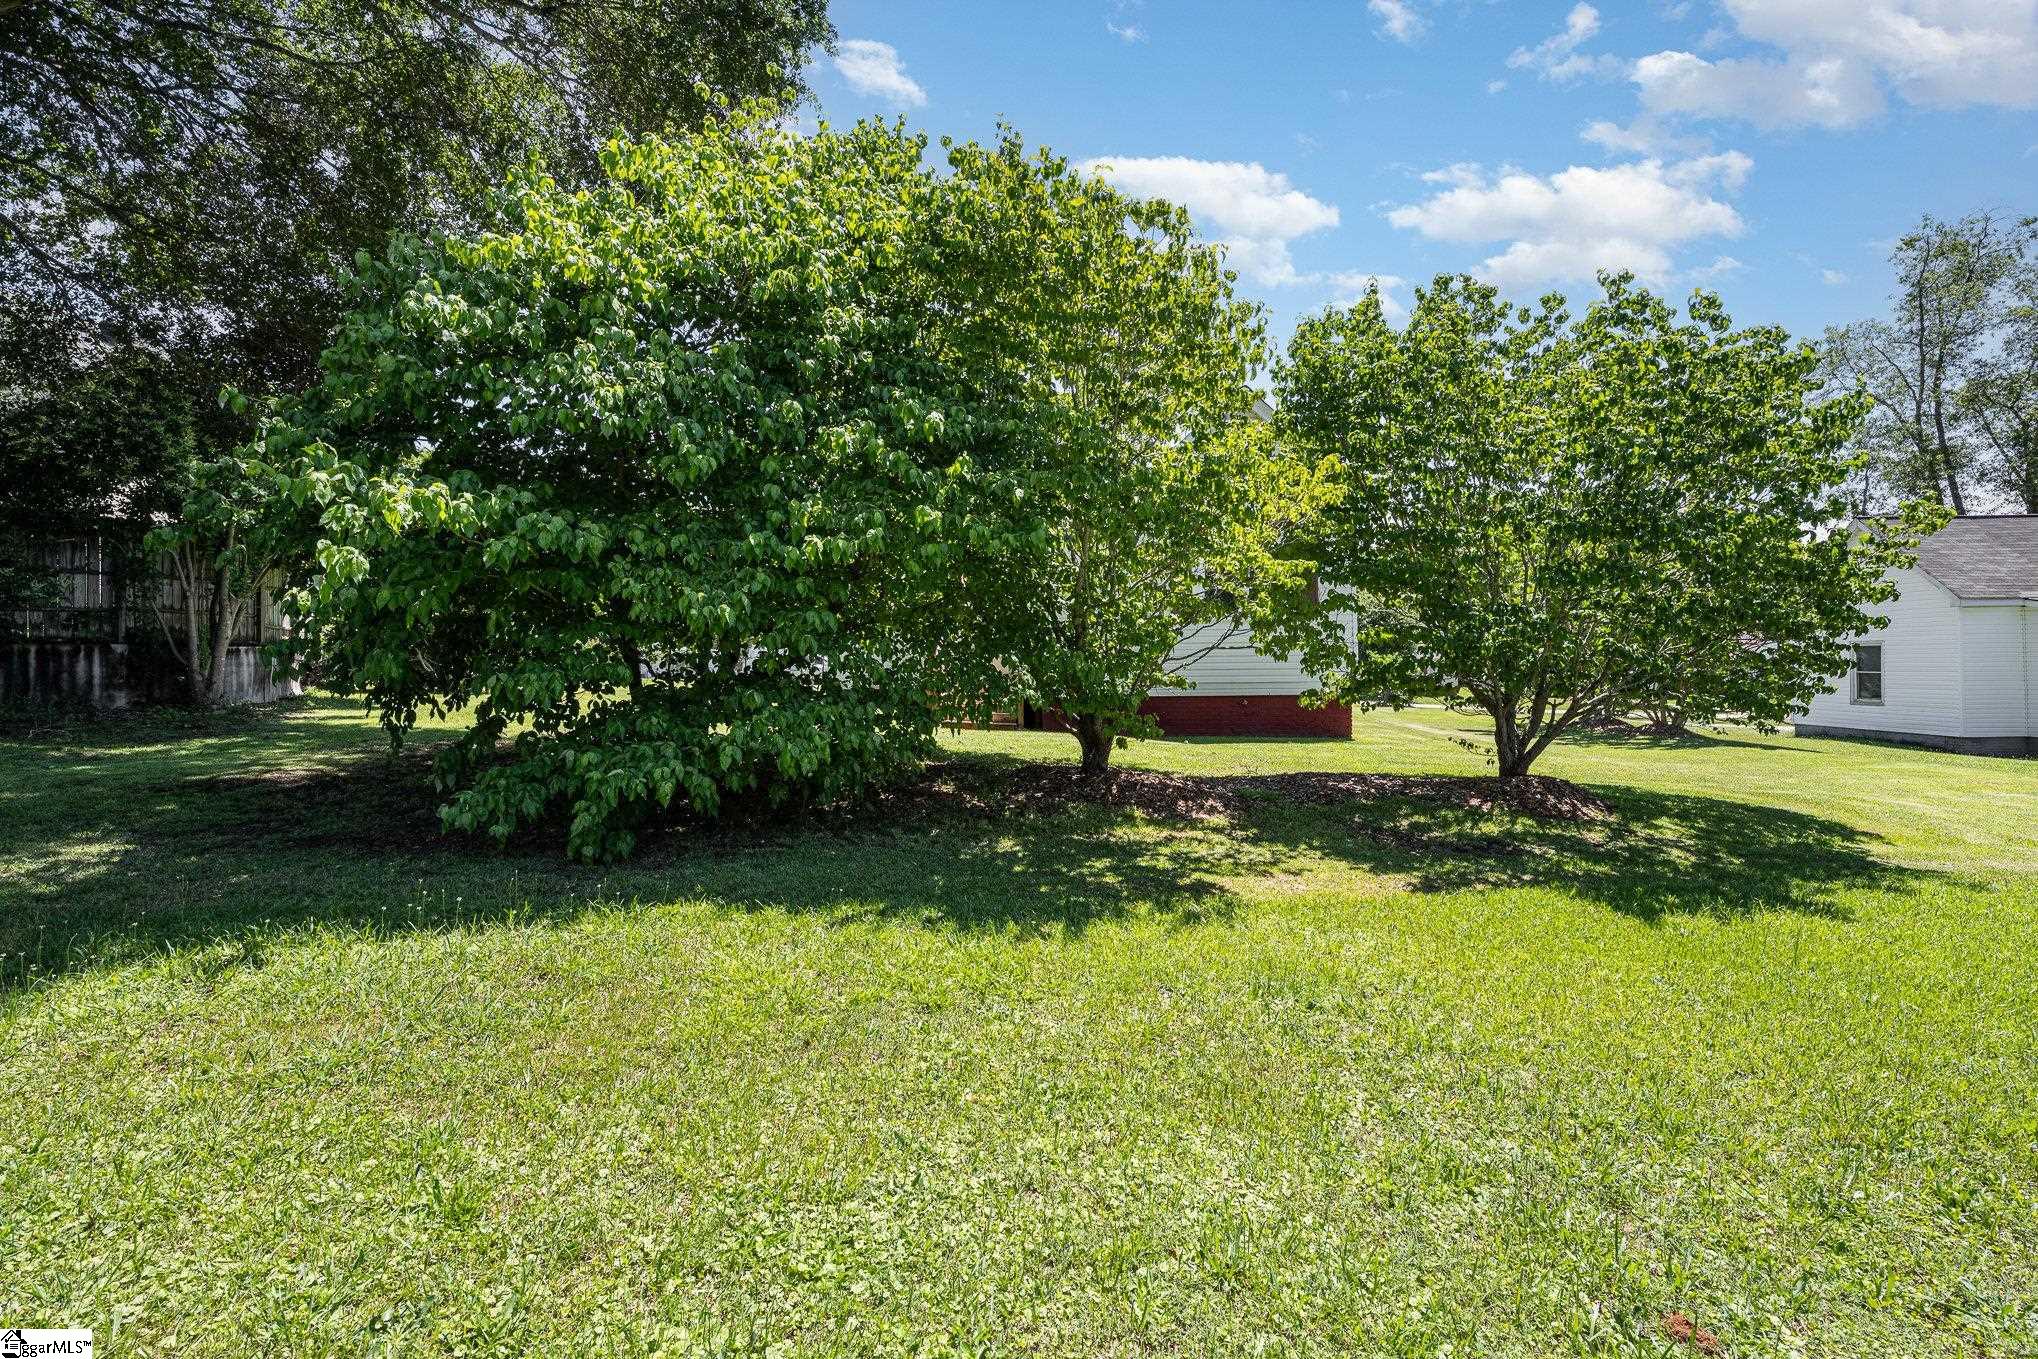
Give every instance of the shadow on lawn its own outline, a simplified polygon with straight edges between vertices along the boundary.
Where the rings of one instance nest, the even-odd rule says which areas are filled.
[[[1003,756],[952,761],[961,788],[895,799],[875,811],[744,830],[655,836],[634,862],[590,868],[563,863],[557,842],[525,844],[502,853],[439,833],[425,749],[392,761],[327,730],[316,713],[161,750],[114,738],[105,754],[73,746],[47,752],[0,745],[0,774],[16,779],[31,764],[45,771],[27,823],[1,832],[0,939],[0,990],[177,948],[215,946],[246,961],[270,934],[311,924],[389,931],[480,927],[509,920],[557,920],[624,902],[708,901],[730,911],[808,911],[839,922],[898,921],[972,932],[1068,937],[1097,924],[1141,916],[1181,927],[1229,919],[1251,895],[1254,880],[1344,867],[1388,876],[1426,893],[1509,887],[1551,887],[1649,922],[1674,913],[1743,914],[1781,909],[1843,919],[1839,892],[1917,876],[1875,860],[1870,837],[1826,818],[1702,797],[1600,787],[1616,814],[1604,820],[1544,821],[1415,797],[1297,801],[1264,780],[1143,775],[1173,791],[1147,808],[998,799],[1067,775]]]
[[[1274,833],[1283,840],[1402,879],[1416,892],[1433,893],[1485,889],[1541,887],[1558,889],[1651,924],[1674,914],[1740,915],[1785,910],[1839,920],[1849,917],[1840,895],[1850,889],[1891,886],[1922,874],[1874,858],[1874,837],[1820,816],[1700,796],[1598,786],[1616,815],[1604,821],[1575,822],[1504,818],[1409,799],[1372,805],[1350,815]]]
[[[1812,754],[1803,747],[1787,743],[1747,739],[1726,734],[1720,730],[1695,727],[1680,734],[1652,730],[1636,725],[1623,730],[1605,729],[1574,729],[1560,738],[1559,744],[1588,747],[1606,747],[1635,750],[1666,750],[1696,752],[1712,749],[1738,748],[1788,754]]]

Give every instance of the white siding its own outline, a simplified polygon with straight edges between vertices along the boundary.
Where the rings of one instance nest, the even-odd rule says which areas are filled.
[[[2025,691],[2028,735],[2038,740],[2038,606],[2028,606],[2021,611],[2024,619]]]
[[[1213,624],[1186,634],[1172,656],[1169,669],[1193,683],[1187,690],[1159,687],[1150,691],[1152,695],[1194,694],[1223,696],[1298,695],[1316,686],[1316,679],[1307,672],[1298,657],[1265,655],[1255,650],[1249,628]],[[1183,657],[1196,658],[1181,665]],[[1207,655],[1198,655],[1215,644]]]
[[[1914,569],[1895,573],[1899,596],[1881,607],[1889,620],[1887,627],[1857,640],[1882,646],[1884,701],[1878,705],[1852,702],[1852,672],[1833,678],[1833,691],[1814,698],[1801,718],[1804,723],[1830,727],[1950,736],[1963,736],[1962,627],[1962,610],[1953,596],[1925,573]]]
[[[1970,604],[1959,609],[1962,625],[1963,735],[1973,737],[2030,736],[2029,684],[2026,655],[2028,621],[2035,611],[2013,604]]]

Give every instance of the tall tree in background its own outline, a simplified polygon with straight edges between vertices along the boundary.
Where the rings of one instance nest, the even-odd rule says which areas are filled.
[[[344,306],[339,276],[361,250],[378,254],[394,230],[425,231],[464,223],[510,170],[537,153],[569,184],[593,175],[600,145],[615,131],[695,124],[721,99],[796,90],[807,55],[833,40],[823,0],[360,0],[313,6],[277,0],[0,0],[0,469],[0,520],[37,516],[41,499],[83,511],[119,509],[140,525],[181,504],[193,462],[217,457],[251,435],[254,418],[220,408],[223,386],[260,398],[308,386]],[[113,472],[67,448],[118,444],[136,424],[103,396],[140,376],[149,414],[188,437],[121,448]]]
[[[1319,608],[1276,608],[1262,631],[1273,642],[1300,647],[1332,697],[1363,704],[1414,692],[1464,693],[1492,719],[1500,775],[1519,776],[1571,726],[1672,697],[1690,712],[1737,710],[1759,720],[1780,720],[1846,667],[1845,641],[1874,624],[1869,608],[1891,594],[1882,572],[1912,545],[1901,525],[1874,537],[1812,530],[1845,522],[1842,486],[1865,400],[1851,393],[1820,402],[1819,354],[1772,326],[1735,330],[1714,295],[1694,293],[1685,319],[1623,275],[1603,279],[1604,295],[1574,321],[1557,297],[1518,311],[1485,284],[1444,277],[1420,294],[1405,328],[1387,325],[1377,295],[1302,323],[1276,376],[1279,435],[1301,455],[1328,459],[1336,499],[1301,532],[1331,589]]]
[[[1990,350],[1960,391],[1959,412],[1981,446],[1984,484],[1992,493],[2030,513],[2038,513],[2038,250],[2021,258]]]
[[[1938,499],[1957,514],[1966,513],[1979,481],[1992,477],[1991,448],[1979,437],[1960,396],[1968,384],[1984,375],[2005,320],[2012,288],[2027,264],[2033,225],[1982,211],[1951,222],[1929,217],[1898,241],[1890,257],[1896,278],[1891,317],[1860,322],[1828,332],[1826,348],[1835,377],[1860,384],[1874,403],[1863,441],[1870,455],[1868,498],[1886,503],[1921,495]]]

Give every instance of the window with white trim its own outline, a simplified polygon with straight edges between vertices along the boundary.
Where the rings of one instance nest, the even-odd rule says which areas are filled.
[[[1878,645],[1858,645],[1854,648],[1855,656],[1853,687],[1853,699],[1854,703],[1877,704],[1883,703],[1884,693],[1882,647]]]

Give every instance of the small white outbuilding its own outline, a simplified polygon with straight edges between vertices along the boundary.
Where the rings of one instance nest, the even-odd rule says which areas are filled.
[[[1869,737],[1976,754],[2038,756],[2038,515],[1975,515],[1956,518],[1920,544],[1917,566],[1892,574],[1899,595],[1882,608],[1888,625],[1856,639],[1853,668],[1835,679],[1832,690],[1813,699],[1794,725],[1798,735]]]

